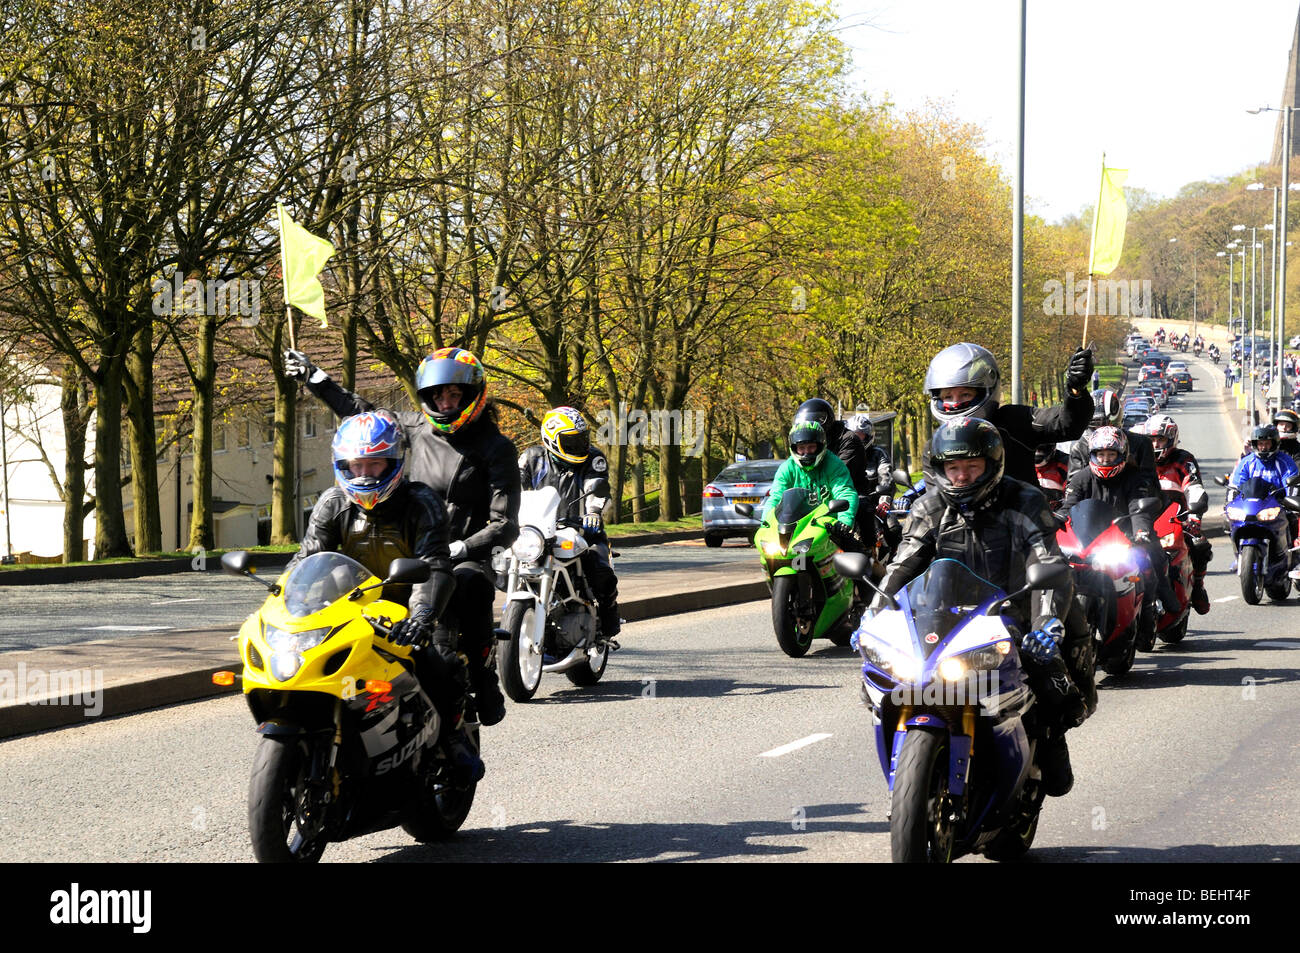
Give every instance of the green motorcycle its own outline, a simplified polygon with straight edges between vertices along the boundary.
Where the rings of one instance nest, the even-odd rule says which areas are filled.
[[[762,558],[772,596],[773,625],[779,646],[792,659],[806,655],[814,638],[827,637],[837,646],[847,646],[860,618],[863,605],[855,601],[855,586],[835,572],[832,559],[840,551],[827,530],[835,514],[847,510],[849,503],[838,498],[816,506],[804,486],[787,489],[775,506],[769,507],[753,540]],[[735,504],[739,514],[753,518],[752,504]]]

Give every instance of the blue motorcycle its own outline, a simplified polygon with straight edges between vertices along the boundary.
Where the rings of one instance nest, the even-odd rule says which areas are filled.
[[[1027,587],[1009,596],[956,560],[937,559],[891,601],[895,607],[865,616],[850,642],[863,658],[863,692],[871,707],[881,768],[891,789],[891,850],[893,862],[947,863],[967,853],[981,853],[994,860],[1017,860],[1031,847],[1045,793],[1034,753],[1047,728],[1035,724],[1035,696],[1019,659],[1020,625],[1004,612],[1009,601],[1030,591],[1063,585],[1071,573],[1067,564],[1034,564],[1026,569]],[[836,556],[836,571],[851,578],[864,578],[866,563],[859,553]]]
[[[1243,599],[1250,605],[1259,605],[1265,592],[1275,604],[1285,601],[1290,594],[1291,580],[1287,574],[1294,564],[1294,558],[1290,548],[1293,541],[1290,531],[1283,488],[1260,477],[1252,477],[1243,481],[1237,489],[1237,496],[1224,506],[1236,557],[1236,565]],[[1216,478],[1216,483],[1225,486],[1230,485],[1225,478]]]

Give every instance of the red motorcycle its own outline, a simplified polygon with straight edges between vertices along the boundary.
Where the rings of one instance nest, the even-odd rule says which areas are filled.
[[[1154,522],[1155,531],[1169,562],[1170,582],[1178,601],[1178,605],[1161,615],[1156,623],[1155,632],[1163,642],[1171,644],[1180,642],[1186,634],[1189,618],[1192,583],[1192,569],[1183,522],[1179,517],[1181,508],[1178,502],[1172,502]],[[1139,644],[1140,648],[1147,652],[1154,647],[1154,637],[1149,644]]]
[[[1057,539],[1063,554],[1069,559],[1076,580],[1076,597],[1080,600],[1097,644],[1096,665],[1110,675],[1120,677],[1131,669],[1139,643],[1153,645],[1155,634],[1154,607],[1146,598],[1143,577],[1147,557],[1118,526],[1119,522],[1128,517],[1117,517],[1110,505],[1099,500],[1088,499],[1079,502],[1071,509],[1063,527],[1058,530]]]

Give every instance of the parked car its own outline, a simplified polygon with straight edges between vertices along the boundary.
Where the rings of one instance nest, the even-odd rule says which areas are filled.
[[[763,459],[735,463],[723,468],[704,489],[702,495],[702,515],[705,544],[710,547],[720,547],[724,539],[734,537],[750,538],[762,521],[769,491],[783,460]],[[735,503],[752,503],[754,508],[752,517],[741,516],[734,508]]]

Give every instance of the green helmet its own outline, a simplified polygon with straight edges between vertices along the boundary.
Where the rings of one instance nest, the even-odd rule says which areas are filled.
[[[828,444],[826,432],[822,424],[815,420],[797,420],[789,433],[790,455],[804,471],[815,469],[824,459]],[[811,441],[816,441],[818,448],[814,454],[800,454],[795,451],[796,445]]]

